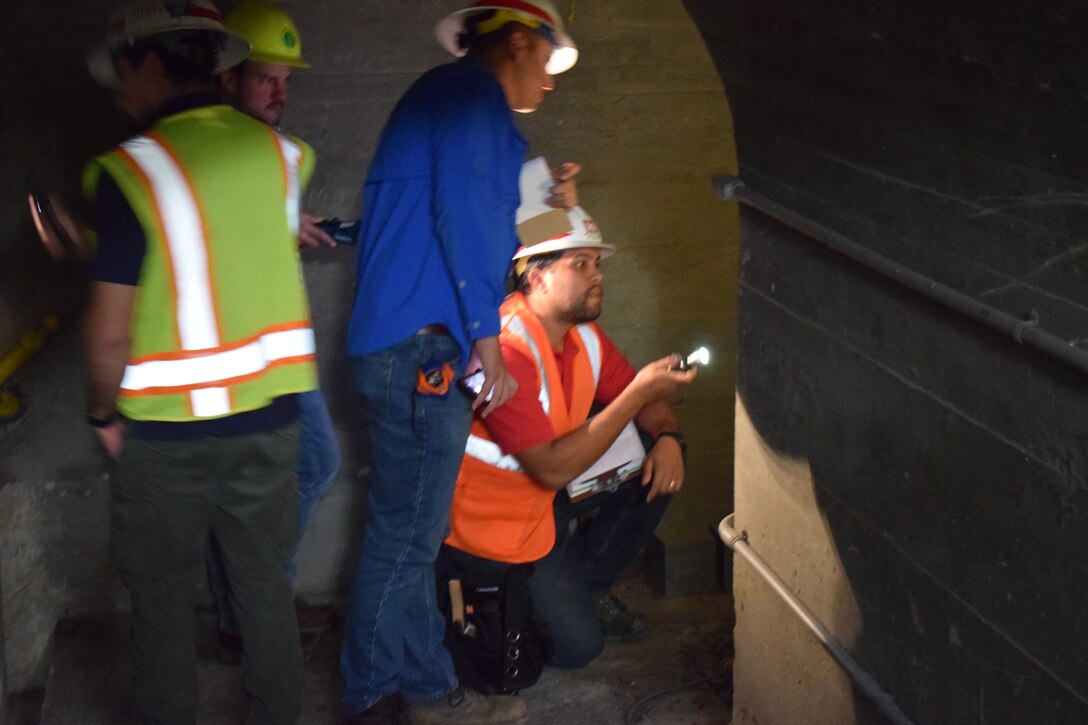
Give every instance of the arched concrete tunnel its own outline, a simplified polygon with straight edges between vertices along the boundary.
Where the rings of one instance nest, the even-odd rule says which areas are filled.
[[[885,4],[849,1],[831,6],[785,0],[558,0],[583,55],[538,112],[521,120],[533,154],[582,162],[581,198],[621,253],[608,263],[609,292],[602,324],[635,363],[705,343],[715,360],[677,403],[691,447],[691,489],[673,507],[646,562],[664,607],[715,587],[720,554],[710,531],[731,510],[752,544],[914,722],[1084,722],[1088,708],[1077,583],[1086,579],[1084,374],[941,306],[749,209],[714,198],[710,177],[738,173],[752,189],[896,262],[1081,349],[1086,344],[1084,223],[1088,89],[1085,10],[1057,3]],[[65,199],[79,199],[79,170],[87,158],[126,137],[125,123],[86,75],[82,56],[99,35],[111,2],[10,1],[0,10],[6,130],[4,228],[0,233],[0,355],[11,349],[49,313],[61,316],[59,333],[2,386],[19,399],[19,412],[0,421],[0,584],[4,696],[41,689],[48,678],[58,622],[122,614],[127,604],[107,557],[109,480],[83,416],[77,325],[84,287],[79,268],[55,265],[36,242],[25,210],[23,180],[29,171]],[[296,74],[284,127],[316,147],[319,165],[304,203],[315,214],[357,217],[363,177],[382,124],[399,95],[420,72],[447,59],[432,37],[434,20],[460,4],[446,0],[406,4],[329,0],[321,3],[287,2],[315,68]],[[744,562],[727,563],[737,610],[733,712],[716,697],[703,722],[883,722],[883,718]],[[303,543],[298,588],[319,601],[342,597],[357,545],[368,467],[360,413],[346,382],[343,336],[353,282],[354,252],[342,249],[304,252],[323,383],[347,460]],[[636,702],[643,672],[621,654],[607,665],[636,686],[578,691],[613,708],[592,721],[621,722],[617,704]]]

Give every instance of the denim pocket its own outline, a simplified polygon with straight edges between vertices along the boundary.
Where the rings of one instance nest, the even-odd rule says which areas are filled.
[[[369,415],[375,415],[379,417],[388,417],[390,413],[390,397],[392,393],[392,377],[396,358],[382,354],[356,357],[351,358],[351,380],[353,390],[365,399]]]

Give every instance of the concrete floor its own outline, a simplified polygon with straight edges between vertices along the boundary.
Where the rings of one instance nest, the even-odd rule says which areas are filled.
[[[632,608],[645,612],[652,625],[651,633],[638,644],[609,644],[600,659],[579,671],[546,670],[538,684],[522,692],[530,711],[529,723],[668,723],[672,725],[725,725],[731,721],[731,682],[733,610],[731,597],[725,593],[661,597],[640,577],[627,577],[619,582],[614,591]],[[126,618],[120,614],[109,619],[68,623],[59,628],[50,679],[39,718],[33,693],[14,700],[8,725],[111,725],[135,721],[130,710],[130,668],[126,651]],[[240,668],[219,663],[214,656],[214,618],[210,612],[199,616],[201,701],[200,722],[212,724],[241,722]],[[334,631],[321,643],[306,666],[306,706],[299,725],[332,725],[337,719],[339,634]]]

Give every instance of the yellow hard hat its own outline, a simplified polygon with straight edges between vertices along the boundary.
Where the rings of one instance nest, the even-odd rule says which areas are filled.
[[[279,64],[300,68],[308,68],[312,66],[301,57],[301,43],[296,25],[288,14],[279,6],[265,0],[245,0],[239,6],[225,17],[223,23],[230,30],[246,39],[252,45],[248,60],[266,63]]]

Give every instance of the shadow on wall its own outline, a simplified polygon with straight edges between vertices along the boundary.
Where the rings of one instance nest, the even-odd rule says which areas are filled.
[[[761,218],[746,217],[740,304],[740,357],[738,373],[737,527],[748,529],[754,546],[849,647],[856,658],[917,722],[1083,722],[1088,716],[1088,662],[1080,645],[1086,633],[1082,606],[1068,585],[1088,575],[1081,549],[1087,533],[1083,412],[1088,399],[1082,375],[1043,358],[915,296]],[[827,693],[843,692],[844,680],[824,679],[833,663],[808,634],[777,621],[785,609],[760,610],[768,596],[737,567],[737,723],[748,713],[763,721],[784,721],[766,715],[815,701],[828,705],[825,722],[881,722],[865,701],[832,704]],[[767,693],[752,679],[773,663],[789,693]]]

